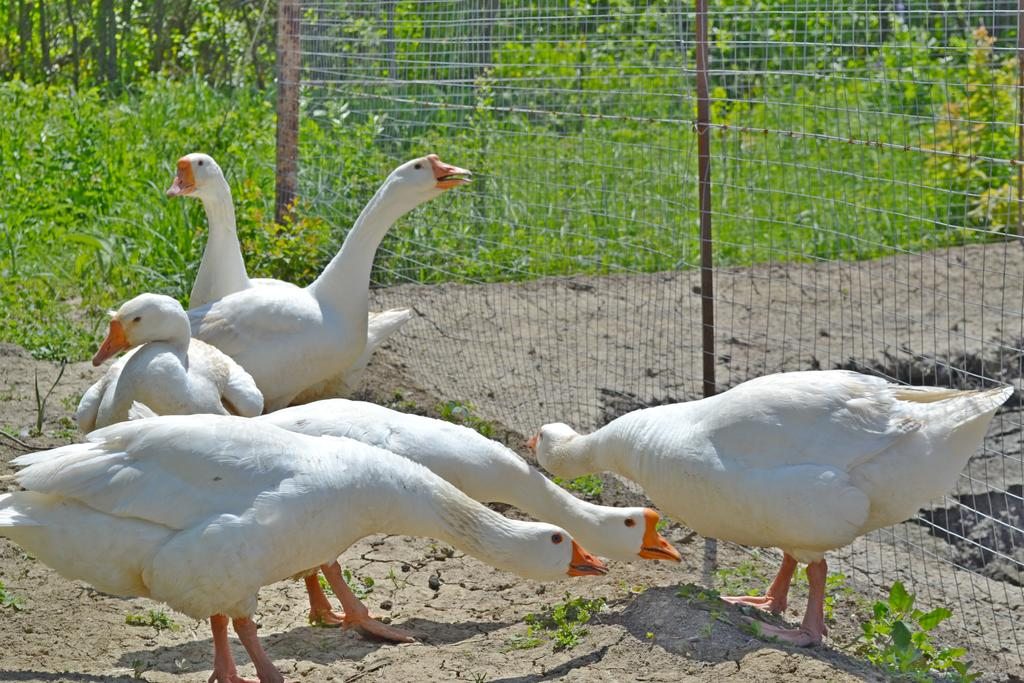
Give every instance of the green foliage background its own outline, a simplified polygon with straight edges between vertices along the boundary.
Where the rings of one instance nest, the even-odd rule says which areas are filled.
[[[205,219],[197,202],[164,197],[179,155],[200,150],[214,155],[228,174],[250,272],[307,283],[333,253],[360,208],[393,164],[428,150],[479,173],[473,186],[420,209],[389,236],[377,259],[376,282],[488,281],[582,272],[654,271],[689,267],[697,261],[694,167],[693,138],[693,17],[672,0],[565,0],[555,23],[548,3],[480,1],[473,12],[515,11],[516,22],[494,22],[485,54],[439,35],[427,12],[467,12],[465,2],[320,3],[303,20],[336,47],[340,61],[360,59],[373,74],[399,76],[411,99],[444,100],[446,78],[470,83],[456,107],[425,110],[414,102],[380,108],[392,85],[305,88],[302,95],[302,192],[292,224],[273,224],[275,1],[205,0],[68,0],[62,3],[13,0],[0,9],[0,197],[0,339],[24,345],[40,358],[88,358],[104,323],[102,311],[144,290],[186,298],[205,239]],[[774,260],[856,258],[992,239],[1018,228],[1017,170],[1007,162],[1016,152],[1012,13],[977,13],[978,7],[1010,8],[1004,1],[947,3],[935,10],[900,15],[895,4],[849,10],[765,0],[711,1],[717,262],[724,265]],[[838,144],[851,131],[872,145]],[[543,83],[547,90],[506,87],[523,82]]]

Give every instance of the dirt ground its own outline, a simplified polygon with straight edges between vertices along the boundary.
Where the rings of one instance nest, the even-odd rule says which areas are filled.
[[[971,640],[971,655],[988,680],[1019,681],[1024,671],[1014,660],[1024,605],[1019,584],[957,570],[939,572],[928,556],[950,552],[947,542],[912,522],[864,540],[836,556],[852,590],[838,593],[827,645],[805,651],[759,640],[749,635],[742,610],[700,594],[699,587],[739,580],[754,588],[772,577],[774,556],[720,543],[717,564],[727,572],[712,578],[703,565],[703,539],[676,524],[665,533],[685,555],[682,564],[610,563],[609,575],[542,585],[500,572],[428,540],[395,536],[366,538],[342,555],[342,566],[375,582],[365,601],[374,613],[412,631],[420,642],[401,646],[370,642],[351,632],[308,626],[302,583],[284,582],[262,589],[257,619],[267,651],[289,680],[380,681],[719,681],[883,680],[882,676],[848,652],[878,587],[900,576],[972,594],[981,606],[961,620],[980,636]],[[433,409],[440,400],[467,401],[513,447],[539,423],[561,419],[588,429],[636,405],[700,395],[699,287],[696,273],[685,273],[542,281],[517,285],[402,287],[374,291],[375,306],[413,305],[418,317],[373,361],[365,390],[368,396]],[[828,264],[721,271],[716,282],[719,294],[718,373],[724,387],[765,372],[847,364],[909,372],[935,369],[919,358],[968,355],[984,363],[993,340],[1019,348],[1024,261],[1001,245],[860,264]],[[19,607],[0,607],[0,681],[207,680],[212,649],[208,625],[169,611],[173,628],[127,625],[125,617],[165,608],[155,602],[112,598],[59,576],[0,538],[0,579]],[[83,390],[100,374],[87,363],[70,364],[47,404],[42,435],[31,435],[37,411],[32,382],[47,386],[57,375],[57,364],[32,360],[21,348],[0,345],[0,427],[41,448],[76,440],[69,417]],[[997,417],[991,449],[971,462],[971,484],[958,483],[958,495],[980,494],[979,486],[1021,484],[1019,407]],[[524,650],[525,615],[546,612],[568,596],[607,599],[576,646],[559,652],[549,639]],[[636,488],[607,475],[600,503],[633,505],[644,499]],[[0,476],[12,473],[8,461],[24,450],[0,435]],[[782,620],[798,623],[804,602],[797,596]],[[908,539],[923,551],[909,560],[897,548]],[[879,301],[871,285],[891,282]],[[949,645],[962,636],[957,630],[942,632]],[[1009,274],[993,280],[988,276],[997,265]],[[249,661],[234,639],[238,662]],[[1002,358],[990,373],[1012,366]],[[941,287],[946,296],[924,296]]]

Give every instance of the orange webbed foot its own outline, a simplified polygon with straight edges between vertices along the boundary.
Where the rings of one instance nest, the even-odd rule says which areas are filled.
[[[336,627],[344,624],[344,614],[337,613],[329,609],[325,610],[311,609],[308,615],[308,621],[311,625],[321,627]]]
[[[414,637],[408,631],[387,625],[371,617],[368,613],[355,616],[345,615],[343,622],[343,629],[355,629],[365,637],[399,643],[407,643],[416,642]]]
[[[218,670],[216,667],[208,680],[208,683],[261,683],[257,680],[244,678],[238,675],[236,670]]]
[[[804,627],[796,628],[781,627],[751,619],[748,621],[754,624],[761,635],[798,647],[809,647],[821,645],[824,633]]]
[[[750,606],[760,610],[774,614],[779,614],[785,610],[787,603],[785,598],[780,599],[776,597],[767,595],[763,596],[720,596],[722,600],[728,603],[733,604]]]

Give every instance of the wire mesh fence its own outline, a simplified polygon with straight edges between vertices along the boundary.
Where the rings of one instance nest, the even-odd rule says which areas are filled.
[[[471,403],[482,416],[524,434],[555,419],[589,430],[633,407],[701,396],[702,360],[697,134],[697,51],[695,6],[673,1],[337,2],[301,1],[300,197],[342,232],[380,181],[395,164],[428,151],[477,173],[472,186],[436,200],[396,225],[378,252],[374,273],[377,303],[399,306],[415,292],[420,316],[393,343],[421,360],[417,381],[443,396]],[[1019,237],[1024,222],[1018,1],[854,3],[801,0],[709,2],[709,93],[717,385],[720,390],[769,371],[845,367],[913,383],[979,386],[1005,381],[1019,387],[1024,363],[1024,257]],[[925,507],[914,521],[878,532],[835,555],[844,573],[881,588],[900,578],[928,604],[952,606],[959,636],[1019,668],[1024,637],[1016,623],[1024,609],[1024,466],[1019,395],[996,418],[983,451],[973,458],[950,495]]]

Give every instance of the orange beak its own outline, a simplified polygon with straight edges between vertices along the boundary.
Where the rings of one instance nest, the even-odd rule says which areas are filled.
[[[471,182],[469,178],[459,176],[471,176],[471,172],[465,169],[447,164],[441,161],[436,154],[429,154],[427,159],[431,165],[436,181],[436,188],[446,190]]]
[[[606,567],[599,559],[588,552],[584,549],[574,540],[572,542],[572,549],[573,553],[569,569],[567,573],[570,576],[604,575],[608,571]]]
[[[645,523],[645,531],[642,541],[642,547],[638,557],[643,559],[658,560],[671,560],[681,562],[681,554],[657,530],[657,525],[660,519],[659,513],[651,509],[646,509],[644,513]]]
[[[114,319],[110,321],[108,333],[91,361],[94,366],[99,366],[106,360],[122,350],[129,348],[130,344],[125,335],[123,326],[119,320]]]
[[[535,434],[527,440],[526,445],[528,449],[535,452],[537,443],[538,442],[539,434]]]
[[[166,191],[166,195],[170,197],[185,195],[189,194],[195,190],[195,180],[191,163],[184,157],[177,161],[177,174],[170,188]]]

